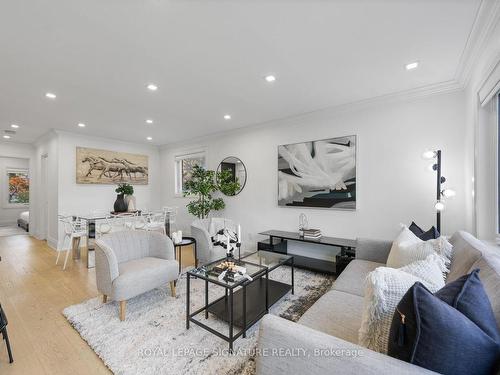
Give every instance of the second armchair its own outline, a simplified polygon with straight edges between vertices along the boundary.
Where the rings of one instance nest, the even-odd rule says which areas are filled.
[[[166,284],[170,283],[171,293],[175,298],[175,287],[174,282],[178,277],[178,264],[174,256],[174,247],[172,241],[165,235],[157,232],[143,231],[122,231],[107,234],[97,241],[95,250],[96,260],[96,270],[97,288],[103,295],[103,301],[106,302],[108,298],[120,302],[120,320],[125,320],[126,301],[141,294]]]

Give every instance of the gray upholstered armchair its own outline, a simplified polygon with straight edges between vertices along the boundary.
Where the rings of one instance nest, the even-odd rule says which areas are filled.
[[[224,247],[213,244],[212,239],[221,229],[228,229],[232,231],[236,231],[236,226],[232,220],[223,218],[210,218],[206,219],[196,219],[191,225],[191,236],[196,239],[197,251],[197,256],[200,262],[204,264],[223,258],[226,254],[226,250]]]
[[[103,295],[103,303],[107,302],[107,297],[120,302],[120,320],[125,320],[126,300],[170,282],[171,293],[175,298],[175,286],[174,282],[178,277],[178,263],[174,258],[174,249],[172,241],[165,235],[157,232],[141,231],[121,231],[107,234],[100,238],[96,243],[95,253],[96,259],[96,272],[97,288]]]

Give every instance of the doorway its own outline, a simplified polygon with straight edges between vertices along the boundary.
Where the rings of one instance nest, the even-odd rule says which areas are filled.
[[[0,157],[0,237],[4,237],[16,235],[25,235],[29,233],[30,194],[29,159],[10,157]]]

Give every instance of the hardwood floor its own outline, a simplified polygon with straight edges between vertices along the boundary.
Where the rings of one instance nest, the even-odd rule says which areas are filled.
[[[9,320],[8,331],[14,355],[14,363],[9,365],[7,351],[4,344],[0,339],[0,375],[19,374],[87,374],[109,374],[110,372],[98,357],[66,320],[61,312],[66,307],[83,301],[98,295],[95,282],[95,271],[86,269],[85,253],[80,261],[69,261],[67,270],[62,272],[62,264],[55,266],[56,254],[46,243],[25,235],[20,236],[0,237],[0,300]],[[193,263],[192,252],[188,247],[183,250],[183,266]]]

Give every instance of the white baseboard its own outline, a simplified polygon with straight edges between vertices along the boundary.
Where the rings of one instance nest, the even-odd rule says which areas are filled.
[[[58,240],[48,236],[47,241],[48,246],[57,251],[58,249]]]

